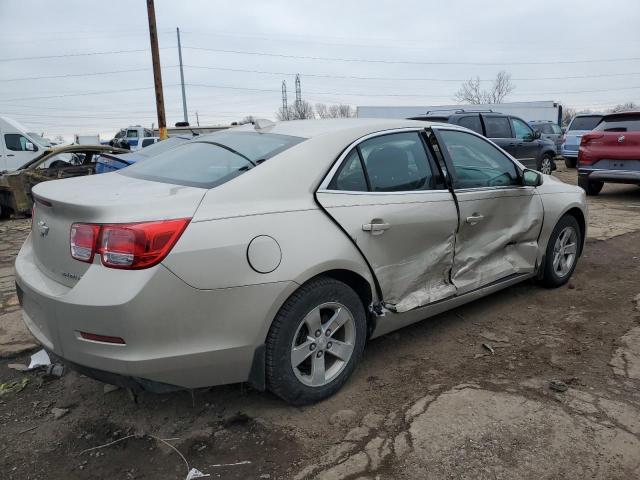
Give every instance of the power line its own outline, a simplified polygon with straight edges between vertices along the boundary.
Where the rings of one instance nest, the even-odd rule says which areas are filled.
[[[390,77],[368,76],[346,75],[337,75],[322,73],[300,73],[302,77],[368,80],[408,81],[458,82],[463,82],[468,80],[468,78],[447,78],[447,79],[427,77]],[[560,80],[569,79],[594,78],[614,77],[621,76],[640,75],[640,72],[632,72],[628,73],[597,74],[587,75],[558,76],[546,77],[512,78],[513,81]],[[287,75],[294,76],[299,72],[285,72],[258,70],[218,67],[191,65],[183,65],[187,68],[201,69],[242,73],[250,73],[274,75]],[[481,79],[481,81],[486,82],[494,81],[494,79]]]
[[[112,51],[90,52],[77,53],[73,53],[53,55],[40,56],[24,57],[17,57],[0,59],[0,62],[25,61],[32,60],[59,58],[75,57],[90,56],[102,55],[115,54],[130,53],[139,52],[148,52],[147,48],[143,49],[120,50]],[[176,48],[174,45],[170,47],[163,47],[163,49]]]
[[[262,56],[284,58],[311,60],[334,61],[364,63],[395,64],[422,65],[461,65],[484,66],[527,65],[547,65],[570,64],[595,63],[607,63],[627,61],[635,61],[640,60],[640,57],[615,58],[607,59],[567,60],[562,60],[538,62],[457,62],[435,61],[384,60],[340,57],[332,57],[310,56],[263,52],[239,50],[219,49],[200,47],[184,46],[181,48],[199,51],[208,51],[220,53],[225,53]]]
[[[146,71],[150,71],[151,69],[149,66],[144,68],[117,70],[85,73],[53,75],[27,77],[3,79],[0,79],[0,82],[6,82],[21,81],[34,80],[49,79],[64,78],[75,77],[94,76],[125,73]],[[169,65],[162,68],[176,68],[176,65]]]
[[[0,99],[0,102],[8,102],[30,100],[34,100],[69,97],[82,96],[100,95],[105,94],[120,93],[136,91],[149,90],[155,89],[152,85],[151,87],[143,87],[124,89],[109,90],[99,91],[94,91],[78,93],[72,93],[55,95],[43,96],[31,97],[27,97],[8,99]],[[170,84],[164,86],[168,87],[174,87],[179,84]]]

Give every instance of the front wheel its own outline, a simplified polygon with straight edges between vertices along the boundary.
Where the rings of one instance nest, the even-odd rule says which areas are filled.
[[[588,196],[597,196],[601,191],[605,182],[597,181],[590,181],[587,177],[579,176],[578,181],[578,186],[584,190]]]
[[[545,153],[541,159],[538,166],[539,171],[543,173],[544,174],[549,175],[552,173],[553,167],[553,159],[551,154],[547,153]]]
[[[329,397],[339,390],[352,373],[362,357],[366,334],[366,313],[360,297],[347,284],[331,278],[320,277],[302,286],[287,300],[278,313],[270,329],[266,343],[266,367],[267,387],[274,393],[292,405],[302,405],[314,403]]]
[[[543,285],[553,288],[566,284],[574,271],[577,263],[579,251],[582,244],[581,232],[578,223],[574,217],[570,215],[565,215],[559,221],[555,227],[549,239],[544,260],[542,281]]]

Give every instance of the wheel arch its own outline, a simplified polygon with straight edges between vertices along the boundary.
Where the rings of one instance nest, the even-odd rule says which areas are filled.
[[[581,256],[586,240],[586,219],[584,213],[580,208],[576,207],[572,207],[562,215],[567,215],[571,216],[575,218],[579,226],[581,235],[581,242],[580,247],[579,256]]]

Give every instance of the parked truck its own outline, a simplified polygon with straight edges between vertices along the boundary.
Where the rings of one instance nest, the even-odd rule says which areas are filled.
[[[43,148],[40,141],[27,132],[27,129],[18,122],[8,117],[0,116],[0,172],[14,170],[40,155]]]

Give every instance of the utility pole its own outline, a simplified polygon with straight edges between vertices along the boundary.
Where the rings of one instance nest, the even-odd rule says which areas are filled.
[[[176,28],[177,34],[177,40],[179,60],[180,75],[181,81],[182,94],[183,112],[184,122],[188,123],[188,117],[186,99],[184,77],[183,68],[183,64],[181,48],[180,33],[179,28]]]
[[[199,120],[198,111],[195,112],[197,121],[197,126],[200,126]]]
[[[154,0],[147,0],[147,5],[149,29],[153,68],[158,122],[160,139],[163,140],[168,137],[167,133],[162,82],[157,33],[155,15]]]
[[[299,111],[302,100],[301,91],[301,84],[300,75],[296,74],[295,80],[296,100],[296,107]]]

